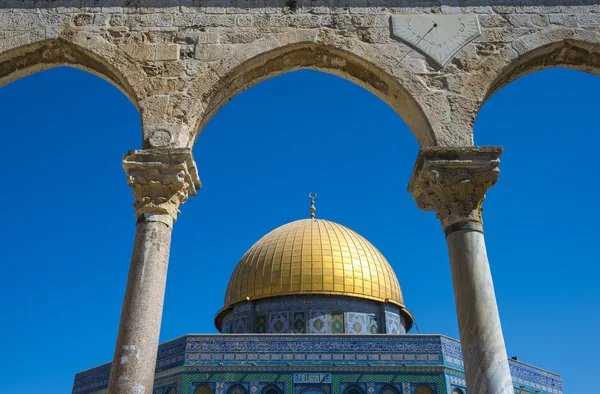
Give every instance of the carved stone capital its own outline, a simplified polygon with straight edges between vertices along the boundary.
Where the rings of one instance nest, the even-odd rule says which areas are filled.
[[[128,184],[132,188],[135,201],[133,205],[136,210],[136,218],[158,215],[168,215],[175,222],[179,213],[179,206],[183,204],[189,196],[195,196],[201,185],[197,172],[195,163],[190,149],[184,148],[172,149],[151,149],[130,151],[123,156],[123,167],[126,171]]]
[[[419,208],[426,211],[435,211],[444,229],[451,225],[461,222],[473,222],[482,224],[482,206],[487,190],[495,184],[499,175],[499,158],[502,152],[502,147],[468,147],[452,148],[428,147],[422,149],[418,156],[408,188]]]

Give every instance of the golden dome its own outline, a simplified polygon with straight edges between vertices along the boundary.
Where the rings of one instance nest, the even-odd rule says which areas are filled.
[[[277,296],[317,294],[349,296],[397,304],[404,313],[410,315],[405,309],[402,293],[396,276],[386,259],[371,243],[355,232],[339,224],[330,221],[318,219],[303,219],[286,224],[270,232],[253,245],[244,255],[233,272],[226,293],[224,310],[239,302]]]

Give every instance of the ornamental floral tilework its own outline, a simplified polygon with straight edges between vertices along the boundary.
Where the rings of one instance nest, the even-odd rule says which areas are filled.
[[[247,320],[247,333],[358,333],[365,334],[386,332],[381,323],[385,320],[383,313],[387,313],[400,319],[399,333],[403,332],[403,322],[397,307],[393,308],[385,304],[383,309],[381,304],[373,301],[352,299],[348,297],[307,296],[305,297],[278,297],[245,303],[235,306],[233,312],[224,316],[221,329],[223,333],[237,333],[235,321],[239,318],[245,316]],[[277,327],[286,326],[280,314],[284,311],[288,313],[287,331],[278,331]],[[262,324],[263,320],[257,317],[264,316],[264,325]],[[341,318],[335,315],[344,314]],[[317,313],[311,314],[311,310]],[[227,322],[231,320],[231,325]],[[275,319],[279,321],[271,321]],[[340,321],[343,325],[339,325]]]
[[[259,315],[257,316],[256,317],[255,328],[255,332],[258,333],[266,333],[267,331],[267,319],[266,315]]]
[[[369,314],[368,316],[367,314],[367,331],[372,334],[376,334],[380,332],[379,327],[379,322],[376,316],[374,315]]]
[[[367,334],[367,328],[366,315],[361,313],[346,313],[345,331],[346,333],[357,334]]]
[[[306,331],[306,321],[305,312],[303,311],[294,311],[296,312],[292,312],[292,332],[295,333],[305,333]]]
[[[400,316],[392,313],[386,312],[386,325],[387,333],[390,334],[404,334],[405,332],[404,328],[401,324]]]
[[[341,313],[333,313],[330,315],[330,319],[331,333],[338,334],[344,333],[344,314],[340,312]]]
[[[345,394],[341,390],[344,383],[364,384],[365,394],[387,394],[380,391],[392,382],[394,389],[390,394],[433,394],[449,394],[457,387],[464,388],[464,375],[460,366],[448,363],[448,358],[461,357],[459,341],[437,335],[380,335],[368,336],[342,335],[272,335],[264,334],[260,336],[252,335],[189,335],[160,345],[158,355],[158,366],[162,361],[167,367],[158,369],[154,389],[169,389],[175,385],[178,394],[194,394],[194,383],[214,384],[214,394],[227,394],[227,389],[234,383],[248,384],[247,389],[258,382],[260,387],[255,394],[263,394],[261,385],[281,383],[283,394],[293,394],[294,383],[314,383],[313,375],[330,376],[326,381],[319,378],[316,382],[331,384],[331,394]],[[509,359],[513,382],[516,387],[525,386],[525,390],[531,392],[537,391],[541,394],[563,394],[561,376]],[[76,374],[72,394],[88,394],[104,392],[108,384],[111,363]],[[309,311],[309,316],[318,317],[322,320],[329,315],[322,312],[313,315]],[[297,375],[305,376],[302,381],[291,378]],[[263,372],[275,366],[278,372]],[[417,391],[423,385],[428,387]]]
[[[269,333],[284,333],[289,331],[289,311],[282,311],[280,312],[275,312],[269,313]]]
[[[315,310],[311,310],[309,313],[310,318],[309,319],[307,327],[307,332],[315,334],[322,334],[329,333],[329,314],[325,311]]]

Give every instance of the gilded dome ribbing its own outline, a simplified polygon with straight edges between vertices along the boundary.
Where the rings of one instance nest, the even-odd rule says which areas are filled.
[[[225,303],[226,308],[241,301],[258,299],[277,296],[319,294],[351,296],[396,304],[404,310],[403,296],[396,276],[386,259],[371,243],[355,232],[339,224],[330,221],[318,219],[303,219],[286,224],[270,232],[253,245],[244,255],[233,272],[226,292]]]

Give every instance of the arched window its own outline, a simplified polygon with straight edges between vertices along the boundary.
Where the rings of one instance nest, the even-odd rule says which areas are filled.
[[[460,388],[455,388],[452,393],[453,394],[464,394],[463,390],[459,389]]]
[[[364,394],[363,390],[358,386],[356,385],[351,385],[344,390],[344,394]]]
[[[271,384],[263,388],[262,393],[263,394],[282,394],[282,392],[280,388],[275,385]]]
[[[170,388],[167,392],[167,394],[177,394],[177,390],[174,388]]]
[[[245,387],[240,384],[237,384],[232,386],[228,389],[227,394],[247,394],[247,391]]]
[[[415,389],[414,394],[434,394],[434,391],[427,385],[420,385]]]
[[[382,387],[380,391],[379,390],[379,394],[399,394],[399,392],[394,386],[390,385],[385,385],[387,386]]]
[[[213,394],[213,391],[208,385],[204,384],[204,385],[199,386],[194,390],[193,394]]]
[[[316,386],[308,386],[303,389],[300,394],[326,394],[326,392],[323,388]]]

